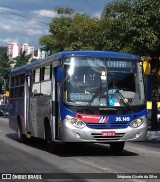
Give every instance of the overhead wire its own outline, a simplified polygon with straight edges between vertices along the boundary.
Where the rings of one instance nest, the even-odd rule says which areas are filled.
[[[35,27],[40,29],[45,28],[46,30],[46,25],[42,25],[41,27],[38,27],[38,25],[35,25]],[[23,21],[22,20],[18,19],[13,19],[13,17],[12,20],[19,22]],[[6,16],[2,18],[5,19],[9,19],[10,21],[11,18],[10,18]],[[27,19],[26,22],[29,22]],[[20,26],[20,25],[19,24],[19,26]]]
[[[27,11],[23,11],[9,7],[10,6],[5,6],[0,4],[0,13],[2,13],[6,12],[9,17],[11,13],[12,14],[19,17],[27,19],[29,19],[25,21],[31,20],[35,20],[34,21],[42,24],[41,26],[41,27],[35,27],[33,28],[39,29],[44,28],[46,26],[49,26],[50,22],[47,23],[39,20],[37,19],[36,18],[41,17],[46,19],[46,21],[51,21],[53,18],[38,14],[39,13],[35,13]],[[13,18],[13,16],[10,18],[6,16],[4,16],[4,18],[16,21],[23,21],[23,20],[16,18],[18,19]],[[25,17],[24,13],[28,13],[30,16],[30,14],[38,16],[35,18],[33,18],[33,16],[31,17],[27,15]],[[42,26],[42,25],[45,26],[43,27]],[[24,14],[19,14],[22,13]]]
[[[22,15],[18,14],[8,10],[6,10],[0,7],[0,10],[6,12],[11,13],[9,14],[14,14],[14,15],[28,19],[36,21],[45,25],[49,25],[49,23],[46,23],[38,20],[34,18],[32,18]]]
[[[39,16],[50,19],[51,21],[52,19],[53,18],[46,16],[42,15],[37,13],[35,13],[28,11],[23,11],[23,13],[27,13]],[[0,7],[6,8],[14,10],[21,12],[22,12],[22,11],[11,7],[2,5],[0,3]]]

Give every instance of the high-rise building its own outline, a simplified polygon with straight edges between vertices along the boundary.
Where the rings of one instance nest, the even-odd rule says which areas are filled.
[[[34,52],[34,57],[32,58],[37,59],[43,59],[48,56],[50,55],[50,53],[40,49],[39,49],[35,51]]]
[[[47,55],[48,57],[48,52],[45,51],[40,49],[36,50],[35,50],[33,45],[29,46],[29,44],[28,43],[24,43],[21,48],[20,45],[17,43],[10,43],[9,45],[8,43],[8,47],[7,51],[9,58],[11,62],[11,67],[14,67],[16,63],[16,59],[13,58],[17,58],[15,57],[20,56],[20,53],[25,53],[25,56],[30,55],[31,55],[31,56],[29,63],[32,59],[36,60],[34,59],[42,59],[46,57]]]
[[[32,59],[34,56],[34,46],[29,46],[28,49],[28,55],[31,54]]]
[[[25,55],[27,55],[31,54],[32,59],[34,56],[34,46],[30,46],[26,43],[24,43],[22,47],[22,52],[26,51],[25,52]]]
[[[27,52],[28,48],[29,45],[26,43],[25,42],[22,46],[22,52]]]
[[[9,45],[8,43],[7,51],[7,55],[8,55],[10,60],[14,60],[12,59],[20,55],[20,45],[17,43],[10,43]]]

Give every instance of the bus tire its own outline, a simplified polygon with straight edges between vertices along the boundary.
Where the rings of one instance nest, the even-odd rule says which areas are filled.
[[[46,150],[50,153],[57,153],[57,148],[56,143],[52,141],[52,137],[51,130],[49,123],[50,122],[46,122],[44,126],[45,128],[44,127],[45,131],[45,146]]]
[[[21,123],[20,119],[18,119],[18,123],[17,132],[17,137],[19,142],[21,143],[25,143],[26,142],[26,138],[24,134],[23,136]]]
[[[111,152],[116,153],[121,153],[122,152],[124,148],[125,142],[112,142],[114,143],[110,143],[110,148]]]

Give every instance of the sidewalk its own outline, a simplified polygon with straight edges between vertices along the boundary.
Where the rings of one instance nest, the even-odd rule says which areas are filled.
[[[160,141],[160,131],[152,131],[148,129],[147,136],[147,140],[152,141]]]

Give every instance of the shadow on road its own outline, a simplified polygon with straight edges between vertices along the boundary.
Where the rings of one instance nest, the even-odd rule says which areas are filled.
[[[112,153],[110,149],[108,144],[104,144],[82,143],[66,143],[64,144],[60,143],[62,144],[57,144],[56,147],[58,147],[58,152],[55,154],[61,157],[65,157],[82,156],[136,156],[139,154],[132,152],[128,151],[124,149],[120,154],[116,154]],[[37,149],[42,150],[47,152],[47,150],[44,143],[44,140],[35,138],[34,138],[27,140],[25,143],[26,145]],[[18,142],[16,133],[11,133],[13,134],[6,134],[7,137]]]

